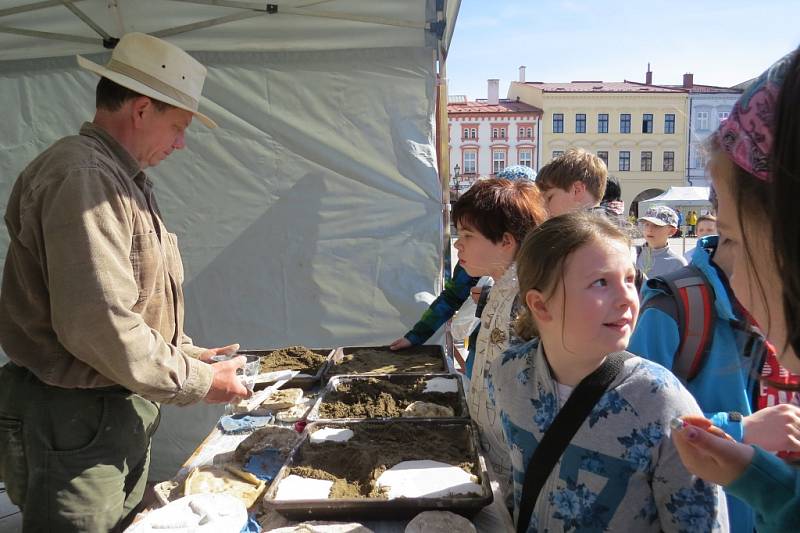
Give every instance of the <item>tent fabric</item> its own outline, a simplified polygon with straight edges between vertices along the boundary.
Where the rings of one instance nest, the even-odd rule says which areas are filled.
[[[368,48],[435,48],[438,34],[435,27],[437,20],[435,0],[275,0],[271,1],[159,0],[71,0],[72,10],[59,1],[12,0],[0,7],[0,60],[61,56],[100,52],[103,36],[118,37],[127,32],[138,31],[166,38],[187,51],[314,51]],[[452,32],[453,15],[450,26],[442,29],[445,50]],[[459,2],[444,2],[446,12],[456,14]],[[21,10],[29,4],[46,4],[43,9]],[[55,39],[44,38],[44,33],[61,35]],[[81,19],[76,11],[84,15],[95,27]],[[267,13],[269,4],[275,6],[275,13]],[[11,32],[36,32],[32,36]]]
[[[221,126],[213,131],[194,123],[188,131],[188,146],[149,172],[169,229],[178,235],[186,276],[186,329],[199,345],[219,346],[238,341],[247,349],[302,344],[312,347],[383,344],[403,334],[426,307],[413,296],[422,291],[437,292],[442,238],[442,201],[433,145],[434,66],[431,49],[420,47],[307,52],[198,52],[193,54],[210,69],[201,107]],[[23,167],[57,138],[77,132],[82,121],[92,118],[95,76],[78,69],[73,56],[0,63],[0,91],[6,103],[0,110],[0,207],[4,212],[11,186]],[[188,409],[165,408],[153,449],[152,479],[170,478],[212,427],[221,410],[201,405]],[[9,246],[7,232],[0,232],[0,260]],[[104,63],[107,56],[89,56],[93,60]]]
[[[673,207],[699,207],[710,206],[709,196],[710,192],[710,187],[670,187],[668,191],[658,196],[638,203],[640,216],[647,209],[656,205],[665,205]]]

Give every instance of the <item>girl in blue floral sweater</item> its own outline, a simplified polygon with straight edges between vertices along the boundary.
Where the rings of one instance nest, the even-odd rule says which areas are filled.
[[[523,480],[531,458],[543,436],[576,385],[603,363],[607,354],[626,348],[639,310],[628,239],[620,229],[598,214],[575,213],[553,218],[530,233],[517,256],[520,299],[527,307],[516,323],[519,335],[528,342],[508,349],[491,367],[486,380],[491,400],[499,412],[513,467],[515,516],[519,511]],[[719,487],[694,477],[683,466],[669,437],[670,420],[678,414],[701,413],[695,401],[669,370],[638,357],[631,357],[580,427],[546,481],[536,501],[527,531],[728,531],[725,500]]]

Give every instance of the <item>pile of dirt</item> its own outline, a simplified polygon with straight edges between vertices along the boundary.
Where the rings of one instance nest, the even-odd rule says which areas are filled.
[[[367,348],[354,351],[344,356],[341,362],[334,364],[329,374],[382,374],[405,373],[433,373],[446,371],[443,360],[440,354],[431,351],[422,347],[416,349],[412,347],[398,352],[394,352],[387,349],[381,349]]]
[[[329,498],[334,499],[369,498],[387,499],[384,493],[375,486],[375,480],[386,470],[404,461],[421,460],[433,460],[460,467],[468,473],[478,476],[479,472],[466,426],[456,424],[435,426],[411,423],[358,423],[346,426],[355,433],[347,442],[327,442],[312,444],[307,440],[299,449],[289,473],[308,478],[328,480],[334,482]],[[328,426],[321,424],[317,429]]]
[[[391,381],[384,379],[371,378],[343,382],[338,384],[337,389],[326,394],[319,408],[319,417],[328,419],[339,418],[364,418],[401,417],[406,408],[415,401],[431,402],[451,408],[456,416],[463,416],[462,405],[456,392],[424,392],[428,378],[419,378]]]
[[[267,373],[282,370],[297,370],[304,374],[315,375],[326,362],[326,355],[322,355],[302,346],[291,346],[276,350],[268,354],[260,357],[260,373]]]

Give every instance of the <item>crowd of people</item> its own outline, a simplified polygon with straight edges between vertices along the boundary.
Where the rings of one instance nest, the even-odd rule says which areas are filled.
[[[775,63],[747,89],[709,143],[716,215],[693,216],[687,223],[702,237],[688,258],[672,252],[668,240],[680,227],[677,212],[656,205],[637,219],[646,241],[633,255],[618,182],[608,177],[604,161],[582,150],[568,150],[534,175],[522,168],[476,182],[454,205],[459,261],[444,290],[409,333],[391,343],[396,351],[425,342],[467,302],[475,316],[464,373],[470,415],[478,429],[492,478],[519,531],[579,530],[783,532],[800,530],[800,470],[793,464],[800,452],[800,357],[800,222],[794,205],[800,194],[800,50]],[[209,128],[216,125],[197,109],[206,69],[182,50],[151,36],[133,33],[122,38],[105,67],[79,57],[80,65],[101,76],[96,93],[96,116],[75,135],[60,140],[37,157],[20,175],[11,193],[5,217],[10,237],[0,296],[0,343],[11,361],[0,369],[0,475],[12,501],[21,507],[25,531],[121,531],[139,507],[147,478],[151,436],[158,426],[160,403],[224,402],[251,395],[235,374],[245,358],[213,363],[216,356],[235,353],[237,345],[208,349],[197,347],[183,330],[182,266],[175,237],[166,229],[145,171],[184,146],[185,131],[195,116]]]
[[[486,301],[474,311],[479,320],[470,340],[465,374],[470,414],[480,430],[482,447],[519,531],[582,529],[648,531],[734,531],[743,533],[800,530],[800,431],[800,355],[800,224],[793,203],[800,194],[800,50],[783,57],[750,85],[709,142],[713,213],[689,213],[684,223],[699,242],[684,257],[670,249],[669,240],[680,228],[679,213],[666,206],[653,206],[636,221],[645,240],[632,261],[630,234],[620,204],[619,182],[609,178],[603,161],[584,151],[571,149],[544,166],[536,177],[501,175],[478,181],[454,206],[459,262],[449,285],[423,317],[427,335],[419,337],[420,324],[393,345],[396,350],[426,341],[470,296]],[[478,291],[473,287],[482,277],[495,280]]]

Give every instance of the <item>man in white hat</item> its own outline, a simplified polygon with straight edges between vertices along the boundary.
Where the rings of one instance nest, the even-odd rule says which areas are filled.
[[[102,76],[96,90],[96,116],[75,135],[57,141],[29,164],[16,180],[7,206],[6,221],[10,239],[0,294],[0,343],[11,361],[0,369],[0,473],[11,500],[23,509],[23,526],[26,531],[106,531],[123,526],[142,499],[148,472],[150,441],[159,421],[159,403],[189,405],[203,400],[215,404],[250,395],[235,374],[245,358],[210,364],[211,356],[235,352],[237,345],[211,349],[198,348],[184,332],[183,270],[176,238],[165,226],[145,171],[185,145],[185,131],[195,116],[208,127],[217,126],[197,109],[207,69],[182,50],[147,34],[131,33],[122,38],[104,67],[78,57],[80,65]]]

